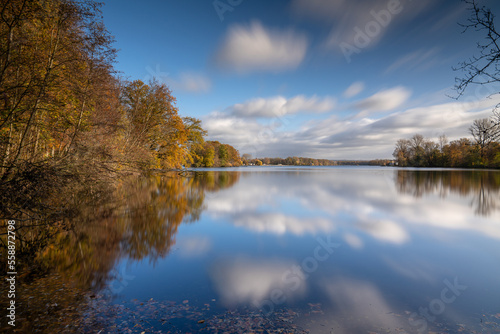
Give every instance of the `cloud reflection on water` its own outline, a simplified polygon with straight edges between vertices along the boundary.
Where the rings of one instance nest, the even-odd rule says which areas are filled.
[[[222,301],[225,306],[234,306],[242,304],[249,304],[255,307],[262,304],[264,300],[270,298],[271,293],[275,288],[283,291],[285,299],[289,300],[296,296],[304,295],[305,289],[305,284],[298,285],[291,290],[286,275],[290,270],[290,268],[297,265],[295,261],[279,259],[269,260],[255,259],[238,256],[231,258],[221,259],[213,264],[210,271],[210,275],[217,291]]]
[[[408,315],[429,304],[428,298],[438,298],[444,275],[469,280],[474,287],[483,285],[483,279],[462,270],[464,266],[482,268],[488,267],[491,261],[486,258],[478,258],[485,251],[480,247],[464,253],[460,246],[467,239],[500,240],[500,213],[498,207],[500,183],[498,173],[444,172],[442,176],[418,174],[424,171],[372,168],[360,169],[339,168],[295,171],[243,173],[239,183],[206,202],[206,214],[238,227],[267,237],[263,240],[302,240],[315,236],[331,235],[333,239],[344,242],[348,247],[338,256],[321,263],[302,283],[299,291],[288,291],[282,275],[303,256],[311,256],[307,252],[297,257],[293,246],[273,260],[235,257],[217,261],[211,271],[211,279],[225,306],[258,305],[268,299],[274,288],[288,292],[286,305],[290,308],[290,300],[297,300],[303,312],[310,313],[310,318],[300,318],[305,327],[319,333],[331,328],[336,333],[348,333],[390,328],[413,332],[417,330],[408,319]],[[446,311],[429,328],[443,322],[454,325],[469,312],[465,299],[475,302],[488,298],[480,293],[462,297],[461,304],[446,305]],[[489,202],[488,211],[477,210],[477,203]],[[268,250],[274,250],[277,245],[269,245]],[[475,261],[464,260],[464,254]]]
[[[263,232],[277,234],[279,235],[287,233],[291,233],[295,235],[303,235],[307,233],[314,234],[319,232],[326,233],[332,232],[335,228],[334,224],[330,220],[320,217],[298,217],[291,215],[287,215],[279,213],[270,213],[244,212],[233,217],[232,221],[236,226],[243,227],[256,232]]]
[[[411,241],[413,234],[432,233],[438,229],[471,231],[492,238],[500,239],[500,225],[491,223],[497,216],[500,222],[500,212],[495,209],[500,198],[500,181],[493,178],[472,178],[464,171],[452,177],[464,179],[458,188],[447,182],[447,178],[431,178],[420,176],[430,183],[423,191],[415,176],[420,172],[391,169],[378,170],[373,169],[351,171],[339,169],[328,172],[269,173],[255,177],[250,174],[234,187],[221,193],[215,198],[208,199],[206,203],[208,214],[220,218],[224,217],[234,225],[257,232],[277,234],[281,235],[287,233],[294,235],[328,233],[339,229],[348,231],[351,241],[355,235],[362,240],[368,236],[376,241],[400,245]],[[488,218],[483,211],[470,207],[479,201],[484,208],[484,202],[488,203]],[[443,194],[449,197],[443,200]],[[292,173],[295,179],[291,182]],[[360,243],[356,242],[358,248]]]

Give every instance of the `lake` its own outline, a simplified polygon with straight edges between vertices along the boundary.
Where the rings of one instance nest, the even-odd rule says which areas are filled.
[[[271,333],[460,333],[500,333],[500,172],[475,170],[404,169],[385,167],[281,167],[276,166],[232,169],[199,169],[138,179],[123,189],[123,203],[81,231],[92,249],[87,256],[81,257],[75,245],[75,273],[95,289],[92,310],[86,317],[111,332],[129,329],[135,332],[185,332],[242,333],[261,328]]]

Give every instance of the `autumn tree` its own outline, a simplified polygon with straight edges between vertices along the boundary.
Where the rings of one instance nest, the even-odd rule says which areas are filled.
[[[187,133],[186,152],[186,165],[191,165],[203,158],[199,154],[203,149],[205,141],[204,138],[208,132],[202,128],[202,124],[201,120],[191,117],[184,117],[183,119]]]
[[[53,0],[41,1],[5,0],[3,4],[0,20],[0,156],[2,163],[2,181],[10,180],[19,168],[54,157],[59,159],[68,157],[75,146],[79,132],[88,130],[90,115],[101,95],[96,93],[103,88],[103,80],[108,82],[111,67],[116,51],[111,47],[112,39],[100,20],[99,4],[92,1],[63,1]]]
[[[411,156],[410,147],[410,141],[407,139],[399,139],[396,144],[395,151],[394,149],[393,155],[396,160],[397,160],[398,166],[405,167],[407,166]]]
[[[439,157],[440,159],[439,150],[439,145],[431,140],[425,140],[423,146],[424,156],[425,166],[432,167],[438,166],[439,164]]]
[[[218,145],[218,152],[219,164],[222,166],[226,166],[228,162],[228,151],[227,146],[223,145]]]
[[[198,160],[194,162],[193,166],[198,167],[236,167],[241,166],[242,160],[240,156],[238,151],[232,146],[228,144],[223,144],[218,141],[207,141],[202,145],[204,146],[194,153],[198,156]]]
[[[151,159],[147,167],[168,168],[180,167],[183,164],[186,152],[184,148],[188,139],[188,135],[182,119],[178,114],[178,110],[175,105],[175,99],[166,85],[153,81],[147,85],[138,79],[125,85],[122,95],[122,102],[125,110],[128,130],[126,136],[126,140],[129,145],[148,152]]]
[[[215,161],[215,148],[210,143],[206,143],[204,146],[203,151],[201,163],[198,167],[214,167]]]
[[[420,135],[416,135],[409,139],[400,139],[396,142],[396,146],[393,155],[396,159],[400,167],[485,167],[496,168],[500,166],[500,143],[494,141],[490,139],[485,140],[485,134],[483,128],[492,123],[486,118],[485,120],[476,120],[471,128],[476,140],[473,141],[468,138],[461,138],[448,143],[442,135],[437,143]]]

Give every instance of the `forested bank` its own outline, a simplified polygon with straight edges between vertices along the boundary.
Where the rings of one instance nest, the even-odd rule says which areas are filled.
[[[469,129],[472,138],[462,138],[449,142],[445,135],[442,135],[437,142],[425,138],[418,133],[409,139],[402,139],[398,140],[393,154],[399,166],[404,167],[449,167],[482,168],[500,168],[500,113],[495,109],[493,115],[489,118],[475,120]]]

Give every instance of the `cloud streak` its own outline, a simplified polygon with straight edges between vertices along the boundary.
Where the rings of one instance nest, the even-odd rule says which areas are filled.
[[[387,68],[386,73],[391,73],[396,71],[402,69],[413,71],[418,70],[424,70],[429,68],[438,63],[439,63],[438,57],[438,53],[439,53],[437,48],[433,48],[428,50],[420,50],[414,51],[403,56],[398,59],[391,65]]]
[[[356,96],[361,93],[364,89],[365,87],[363,82],[355,82],[344,91],[343,96],[343,97],[347,98],[351,98]]]
[[[319,113],[329,111],[333,109],[336,101],[332,98],[326,97],[322,99],[316,96],[308,97],[303,95],[299,95],[288,99],[282,96],[278,96],[269,98],[257,98],[240,104],[236,104],[226,109],[226,112],[238,117],[263,118],[267,118],[280,117],[291,114],[295,114],[300,112],[311,113]]]
[[[381,91],[363,100],[356,103],[354,107],[361,110],[361,113],[356,116],[360,117],[365,116],[373,112],[378,112],[389,111],[394,110],[400,107],[408,100],[412,93],[407,89],[403,87],[399,86],[391,89]]]
[[[307,38],[303,35],[290,30],[283,31],[266,29],[260,22],[256,21],[247,26],[235,25],[230,28],[221,47],[216,54],[216,63],[221,68],[241,73],[245,73],[255,71],[266,71],[277,72],[297,68],[303,60],[306,54],[308,43]]]

